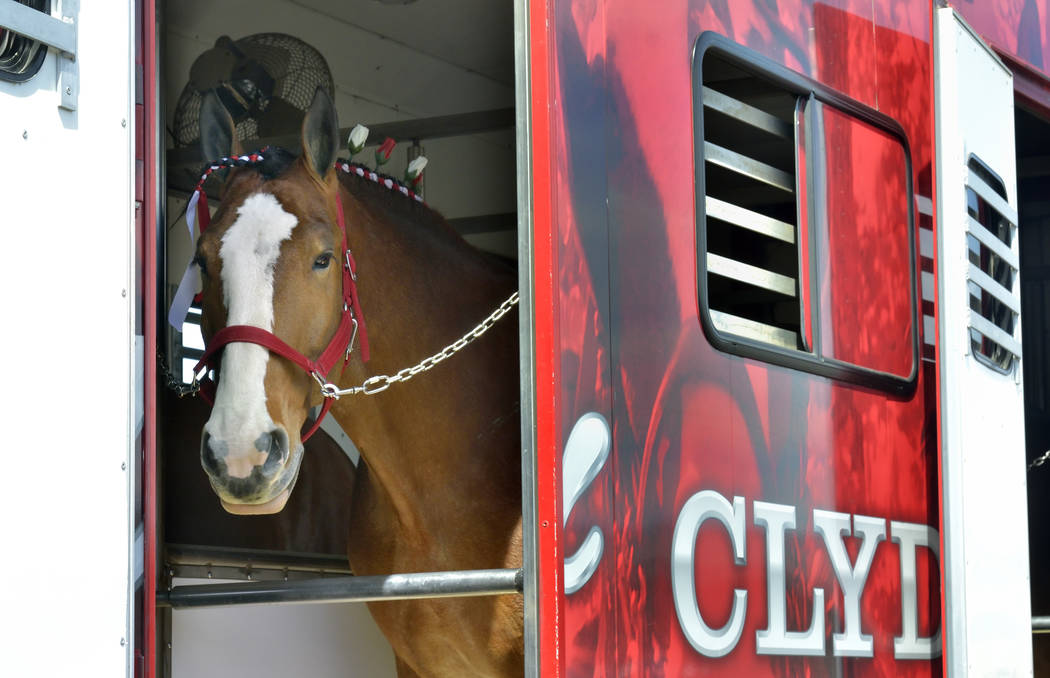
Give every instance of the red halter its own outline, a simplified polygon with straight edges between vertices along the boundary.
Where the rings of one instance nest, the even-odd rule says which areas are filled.
[[[341,197],[337,191],[336,198],[338,225],[342,236],[341,247],[343,253],[342,292],[344,308],[338,328],[326,347],[315,360],[311,360],[269,331],[259,327],[246,325],[228,326],[217,332],[210,340],[203,355],[193,370],[197,375],[205,368],[216,369],[218,352],[229,343],[254,343],[295,363],[322,385],[326,383],[326,377],[343,355],[343,370],[349,362],[355,338],[360,335],[361,360],[368,362],[369,352],[366,327],[356,286],[356,263],[347,244],[347,231]],[[225,158],[207,170],[197,187],[196,192],[199,196],[196,206],[199,230],[202,234],[211,221],[202,185],[212,171],[231,166],[243,166]],[[310,428],[300,439],[304,442],[314,434],[329,411],[335,398],[325,397],[320,413]],[[206,375],[201,381],[201,394],[209,404],[213,404],[215,385]],[[259,162],[263,156],[254,154],[239,161]]]

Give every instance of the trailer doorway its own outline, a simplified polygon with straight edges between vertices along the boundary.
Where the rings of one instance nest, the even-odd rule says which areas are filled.
[[[1037,632],[1033,639],[1035,676],[1050,674],[1050,582],[1047,577],[1050,560],[1050,529],[1045,518],[1050,508],[1050,468],[1044,455],[1050,450],[1050,295],[1050,198],[1046,189],[1050,178],[1050,115],[1018,101],[1015,118],[1019,215],[1018,235],[1020,248],[1021,302],[1025,423],[1026,456],[1029,464],[1027,477],[1029,548],[1033,626]]]
[[[224,35],[234,40],[265,33],[289,34],[321,53],[330,68],[341,129],[361,123],[372,129],[367,148],[356,159],[372,166],[372,150],[388,135],[400,143],[382,171],[399,178],[411,158],[422,153],[429,159],[420,192],[471,244],[501,257],[516,258],[518,252],[513,4],[475,0],[456,4],[455,11],[436,4],[371,0],[349,3],[308,0],[212,3],[196,0],[166,4],[158,11],[164,160],[160,169],[165,231],[159,284],[164,315],[193,250],[182,213],[205,160],[193,143],[180,135],[179,107],[195,61]],[[224,515],[210,492],[197,460],[196,435],[207,416],[200,402],[181,401],[166,390],[158,395],[159,589],[196,582],[275,580],[347,575],[345,525],[349,515],[341,507],[313,508],[290,502],[283,516],[255,520],[255,528],[243,529],[245,519]],[[362,604],[240,608],[158,612],[158,675],[287,675],[291,669],[316,675],[394,676],[392,656]],[[352,483],[357,455],[351,440],[329,420],[308,447],[296,493],[305,494],[304,479],[321,491],[338,491]],[[159,346],[175,379],[186,379],[202,348],[191,324],[181,336],[162,323]],[[256,146],[273,143],[295,150],[298,122],[291,129],[265,129]],[[260,637],[282,635],[295,628],[300,639],[279,644],[259,641]]]

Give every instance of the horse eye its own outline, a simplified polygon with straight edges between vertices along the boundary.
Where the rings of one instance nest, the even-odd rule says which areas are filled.
[[[331,262],[332,258],[332,253],[326,253],[317,257],[314,262],[313,268],[317,270],[322,270],[328,268]]]

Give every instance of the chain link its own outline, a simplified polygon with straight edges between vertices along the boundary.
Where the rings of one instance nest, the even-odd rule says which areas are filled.
[[[166,386],[177,394],[179,398],[190,397],[196,396],[200,390],[200,382],[195,377],[191,384],[185,384],[169,370],[163,353],[158,350],[157,354],[158,370],[165,382]]]
[[[1032,461],[1029,465],[1027,470],[1031,471],[1035,468],[1042,466],[1050,462],[1050,450],[1047,450],[1044,454]]]
[[[374,395],[386,390],[393,384],[407,381],[419,374],[428,371],[458,352],[483,335],[519,302],[519,295],[517,290],[491,314],[477,326],[437,353],[424,359],[417,364],[403,369],[393,375],[376,375],[368,378],[361,385],[345,389],[339,389],[336,385],[318,380],[321,385],[321,392],[324,397],[337,398],[344,395]]]

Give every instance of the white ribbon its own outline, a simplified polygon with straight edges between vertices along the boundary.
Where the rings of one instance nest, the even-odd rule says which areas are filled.
[[[196,265],[191,258],[186,268],[176,292],[169,310],[168,323],[181,334],[186,315],[196,294],[197,282],[199,278]],[[194,191],[187,205],[186,214],[186,220],[191,246],[195,241],[195,231],[197,207],[201,191]]]

